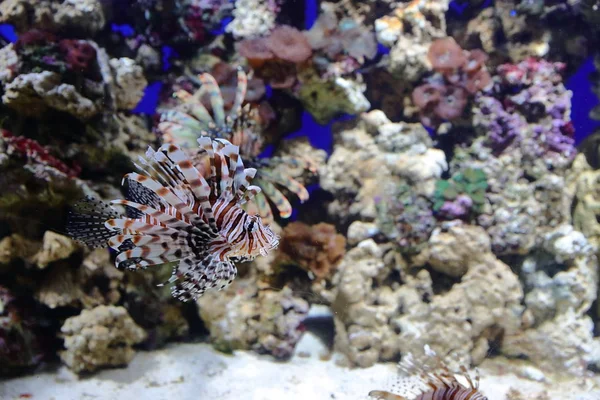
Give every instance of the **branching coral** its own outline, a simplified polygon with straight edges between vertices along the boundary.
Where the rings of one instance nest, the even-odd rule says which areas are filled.
[[[428,59],[437,74],[429,78],[426,83],[417,87],[413,90],[412,97],[414,104],[420,109],[422,123],[428,126],[437,127],[441,122],[459,118],[463,113],[470,95],[474,94],[489,87],[492,81],[485,65],[488,56],[480,50],[465,51],[450,37],[442,39],[438,39],[431,44],[428,53]]]
[[[251,120],[258,115],[250,112],[248,107],[242,107],[246,91],[246,75],[241,69],[238,73],[238,87],[231,106],[226,115],[224,100],[218,85],[213,77],[208,74],[201,75],[202,88],[192,94],[182,90],[175,94],[184,102],[174,108],[162,114],[158,129],[163,135],[164,140],[181,144],[192,143],[200,136],[205,135],[216,138],[224,138],[241,147],[240,153],[248,165],[257,167],[260,171],[254,181],[263,191],[252,200],[257,209],[257,213],[269,222],[273,218],[267,198],[273,202],[282,218],[288,218],[293,210],[288,200],[276,186],[283,187],[303,201],[308,200],[308,191],[301,183],[274,167],[280,163],[287,163],[293,166],[301,166],[316,173],[315,167],[307,160],[301,158],[282,156],[261,159],[257,157],[262,147],[262,137],[255,131],[256,123]],[[212,115],[202,103],[202,95],[208,92]],[[199,168],[206,168],[201,159],[197,160]]]
[[[280,249],[275,262],[281,264],[291,264],[296,265],[313,274],[316,279],[327,279],[331,277],[335,268],[345,253],[346,240],[344,236],[337,233],[336,229],[332,224],[322,223],[310,226],[300,222],[292,222],[284,228],[280,244]]]

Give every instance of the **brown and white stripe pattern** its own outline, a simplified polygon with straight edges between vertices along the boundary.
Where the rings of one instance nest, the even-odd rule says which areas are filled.
[[[250,184],[257,170],[244,167],[238,148],[225,140],[202,137],[198,140],[200,147],[210,159],[210,169],[202,174],[195,168],[186,154],[177,146],[170,144],[164,145],[157,151],[149,149],[145,157],[141,157],[137,165],[140,172],[127,174],[123,181],[130,186],[129,198],[125,200],[113,200],[112,204],[125,206],[133,216],[126,217],[118,214],[115,209],[100,202],[87,201],[84,208],[93,216],[75,217],[76,224],[71,231],[73,236],[91,244],[103,242],[117,251],[116,264],[118,268],[141,269],[154,265],[176,262],[170,282],[175,284],[172,289],[173,295],[184,301],[195,299],[211,288],[223,289],[236,277],[236,269],[233,261],[250,260],[259,255],[265,255],[278,245],[278,238],[268,226],[264,226],[259,216],[249,216],[241,206],[261,190]],[[98,227],[98,221],[103,221],[103,228]]]
[[[377,390],[369,392],[369,397],[381,400],[487,400],[487,397],[479,390],[479,376],[477,373],[473,379],[464,366],[461,367],[460,374],[451,373],[446,364],[427,346],[425,346],[425,353],[433,359],[435,366],[433,371],[423,365],[415,365],[411,354],[407,355],[400,364],[400,369],[410,376],[412,371],[417,373],[418,378],[412,382],[408,380],[400,381],[395,385],[398,392],[402,392],[402,394],[393,393],[389,391]]]

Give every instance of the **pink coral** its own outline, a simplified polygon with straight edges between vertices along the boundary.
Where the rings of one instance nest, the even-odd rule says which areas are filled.
[[[412,94],[413,103],[420,109],[422,123],[428,126],[436,127],[444,120],[452,120],[461,116],[469,100],[469,96],[487,88],[492,84],[492,78],[485,66],[488,56],[482,51],[477,49],[470,51],[462,50],[453,38],[449,37],[436,40],[432,43],[428,52],[428,58],[436,74],[425,83],[415,88]]]
[[[266,39],[266,44],[276,57],[282,60],[297,63],[303,62],[310,58],[312,54],[312,49],[307,39],[302,32],[290,26],[283,25],[275,28]]]

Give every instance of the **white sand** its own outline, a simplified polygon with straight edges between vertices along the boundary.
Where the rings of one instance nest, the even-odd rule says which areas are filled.
[[[306,334],[298,350],[311,353],[310,357],[295,356],[291,361],[284,363],[273,362],[271,358],[258,356],[250,352],[239,351],[232,355],[226,355],[216,352],[208,344],[177,344],[154,352],[139,352],[128,368],[105,370],[88,377],[79,379],[63,367],[54,372],[49,372],[11,380],[0,383],[0,399],[18,399],[21,394],[31,394],[33,400],[83,400],[87,399],[166,400],[233,399],[238,400],[298,400],[367,399],[367,393],[374,389],[390,389],[396,373],[395,365],[379,365],[366,369],[349,369],[337,366],[334,360],[324,361],[319,360],[319,354],[324,350],[314,337]],[[505,395],[511,387],[519,388],[528,396],[524,399],[536,399],[534,395],[546,389],[551,399],[600,400],[599,380],[565,382],[551,386],[518,378],[514,375],[490,376],[489,371],[498,368],[484,367],[481,371],[482,379],[481,388],[490,400],[505,400]]]

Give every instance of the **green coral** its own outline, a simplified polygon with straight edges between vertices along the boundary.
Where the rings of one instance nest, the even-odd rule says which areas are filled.
[[[473,204],[471,210],[476,213],[481,213],[485,202],[485,194],[488,188],[487,177],[483,170],[476,168],[468,168],[463,171],[456,173],[448,180],[437,180],[434,195],[434,200],[433,211],[438,212],[446,202],[451,202],[457,199],[461,195],[466,195],[472,200]]]

